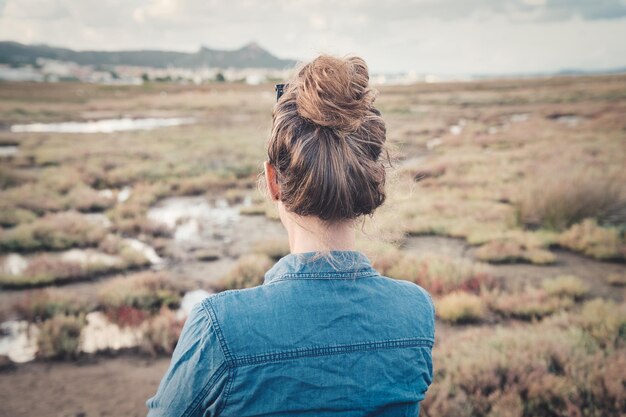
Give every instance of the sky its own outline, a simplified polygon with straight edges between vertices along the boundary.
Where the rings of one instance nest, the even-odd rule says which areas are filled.
[[[0,0],[0,40],[11,40],[32,44],[42,43],[82,50],[110,50],[155,49],[194,52],[202,45],[216,49],[237,49],[250,42],[256,42],[278,57],[307,61],[322,53],[340,55],[353,54],[364,57],[372,73],[414,72],[420,74],[464,75],[471,74],[515,74],[559,71],[566,69],[594,70],[626,67],[626,0],[290,0]]]

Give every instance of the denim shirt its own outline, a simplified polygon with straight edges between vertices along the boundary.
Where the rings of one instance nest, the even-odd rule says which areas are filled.
[[[194,307],[184,326],[169,367],[158,388],[156,395],[146,401],[149,417],[230,416],[238,417],[255,416],[418,416],[419,405],[432,381],[433,372],[431,351],[434,341],[434,308],[429,294],[417,284],[381,276],[361,251],[331,251],[333,259],[315,257],[313,252],[285,255],[265,275],[263,285],[252,288],[226,291],[209,296]]]

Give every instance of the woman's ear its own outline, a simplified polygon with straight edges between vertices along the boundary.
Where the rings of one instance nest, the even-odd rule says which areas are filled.
[[[269,193],[274,200],[279,200],[280,196],[280,187],[278,183],[276,171],[274,167],[269,161],[265,161],[264,164],[265,178]]]

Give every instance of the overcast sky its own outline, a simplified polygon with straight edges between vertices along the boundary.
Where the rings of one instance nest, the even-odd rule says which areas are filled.
[[[626,66],[626,0],[275,0],[0,0],[0,40],[13,40],[26,43],[42,43],[79,49],[114,50],[143,48],[186,51],[195,51],[202,45],[218,49],[236,49],[253,40],[279,57],[308,60],[320,53],[346,54],[353,53],[365,58],[372,72],[415,71],[419,73],[454,74],[490,74],[556,71],[569,68],[600,69]]]

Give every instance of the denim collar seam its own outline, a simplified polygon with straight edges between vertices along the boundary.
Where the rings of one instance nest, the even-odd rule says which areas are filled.
[[[337,280],[355,278],[365,278],[378,276],[378,272],[368,271],[359,271],[357,272],[338,272],[334,273],[330,272],[318,273],[286,273],[269,279],[267,283],[290,280]]]
[[[347,344],[300,348],[278,352],[272,352],[253,355],[247,355],[234,358],[234,366],[261,364],[267,362],[294,359],[305,357],[326,356],[362,351],[368,351],[402,347],[425,347],[432,348],[434,344],[434,339],[423,337],[418,338],[392,339],[377,341],[366,342]]]

